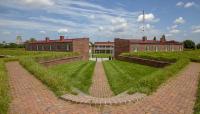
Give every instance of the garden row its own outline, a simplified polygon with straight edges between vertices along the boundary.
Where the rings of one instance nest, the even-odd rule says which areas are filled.
[[[83,61],[66,64],[56,66],[48,68],[38,63],[38,61],[63,57],[70,56],[76,56],[77,54],[78,53],[58,52],[42,52],[26,51],[22,49],[1,49],[0,51],[0,55],[9,55],[9,58],[0,58],[0,108],[0,114],[6,114],[7,112],[10,100],[9,89],[8,79],[7,72],[5,68],[5,63],[9,61],[18,61],[31,73],[35,75],[35,77],[42,81],[45,84],[58,96],[62,95],[66,93],[73,93],[72,88],[74,87],[79,89],[87,93],[91,83],[91,78],[95,64],[95,62],[87,61]]]
[[[136,92],[140,92],[148,94],[150,94],[155,91],[158,87],[168,79],[173,76],[177,73],[183,68],[191,61],[199,61],[200,59],[200,51],[196,50],[197,51],[172,52],[142,52],[124,53],[121,55],[128,56],[141,57],[141,58],[157,60],[165,61],[174,62],[172,65],[164,67],[165,68],[160,69],[137,64],[133,63],[129,63],[120,61],[106,61],[104,62],[104,66],[111,88],[114,92],[116,94],[118,94],[124,91],[128,91],[131,94]]]

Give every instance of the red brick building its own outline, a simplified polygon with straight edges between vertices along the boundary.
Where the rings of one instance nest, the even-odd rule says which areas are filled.
[[[82,55],[84,60],[88,60],[89,58],[89,38],[69,38],[65,39],[64,36],[60,36],[60,39],[56,40],[50,40],[47,36],[45,40],[36,41],[32,42],[27,42],[25,45],[25,49],[29,51],[55,51],[72,52],[76,52],[80,53],[81,57]]]
[[[116,58],[119,54],[126,52],[130,52],[145,51],[156,51],[154,52],[161,51],[183,51],[183,44],[179,42],[173,40],[169,41],[166,41],[165,37],[160,38],[160,40],[147,40],[147,37],[143,37],[142,39],[125,39],[115,38],[115,43],[114,54]]]
[[[97,54],[101,53],[100,54],[102,53],[103,54],[113,54],[114,52],[114,42],[106,41],[108,42],[95,42],[93,48],[93,53]]]

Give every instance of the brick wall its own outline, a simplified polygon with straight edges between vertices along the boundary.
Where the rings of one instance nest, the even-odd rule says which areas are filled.
[[[89,38],[80,38],[78,39],[73,39],[72,43],[73,47],[73,52],[77,52],[80,53],[80,54],[83,58],[83,60],[88,60],[89,58]]]
[[[51,66],[59,64],[64,64],[69,62],[82,60],[82,56],[75,56],[71,57],[67,57],[55,59],[49,60],[40,60],[39,63],[43,65],[48,67]]]
[[[164,61],[160,61],[156,60],[147,59],[136,57],[122,56],[118,56],[117,59],[123,61],[135,63],[146,65],[150,66],[155,67],[161,68],[166,66],[172,64],[172,63]]]
[[[116,38],[114,40],[114,57],[117,58],[119,54],[120,55],[122,53],[129,52],[130,50],[130,44],[129,40]]]

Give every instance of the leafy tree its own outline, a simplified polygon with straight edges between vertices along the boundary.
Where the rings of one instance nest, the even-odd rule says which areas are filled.
[[[182,43],[184,43],[184,48],[189,49],[195,49],[195,43],[191,40],[186,40]]]
[[[4,46],[4,44],[0,43],[0,48],[3,48]]]
[[[197,49],[200,49],[200,44],[199,42],[196,46]]]
[[[35,42],[37,40],[34,38],[30,38],[29,42]]]
[[[156,40],[156,36],[154,36],[153,40]]]

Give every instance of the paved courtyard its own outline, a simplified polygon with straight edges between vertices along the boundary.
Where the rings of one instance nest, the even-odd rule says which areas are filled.
[[[105,106],[100,109],[96,107],[87,105],[80,104],[76,104],[63,101],[57,98],[51,91],[32,75],[28,72],[17,62],[10,62],[6,64],[6,65],[10,79],[11,91],[12,101],[10,105],[9,113],[12,114],[192,114],[193,110],[192,110],[194,105],[200,69],[200,64],[196,63],[191,63],[179,73],[178,72],[177,76],[172,78],[160,87],[156,92],[151,95],[147,97],[142,101],[137,102],[124,105],[116,106]],[[102,64],[96,64],[101,67]],[[108,95],[113,95],[109,93]]]

